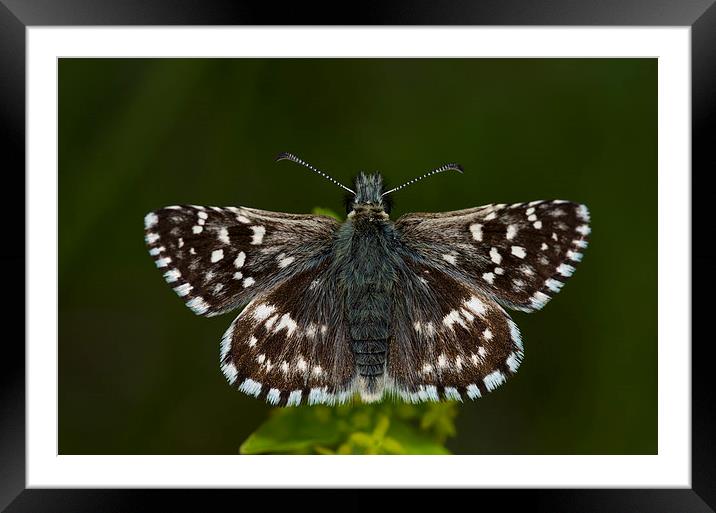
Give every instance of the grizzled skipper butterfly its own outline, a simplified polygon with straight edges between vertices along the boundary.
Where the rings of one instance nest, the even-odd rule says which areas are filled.
[[[367,403],[392,395],[408,402],[475,399],[495,389],[517,371],[524,354],[519,330],[504,308],[529,312],[541,309],[573,273],[587,245],[589,214],[586,206],[562,200],[509,204],[494,204],[444,213],[411,213],[391,221],[385,196],[428,176],[449,170],[462,171],[458,164],[447,164],[396,188],[384,192],[380,174],[359,174],[352,190],[293,155],[284,152],[276,160],[288,159],[307,167],[351,193],[347,218],[343,224],[328,216],[279,213],[244,207],[168,206],[145,216],[145,239],[151,255],[173,289],[197,315],[213,316],[244,307],[221,339],[220,367],[232,387],[276,405],[337,404],[348,401],[357,393]]]

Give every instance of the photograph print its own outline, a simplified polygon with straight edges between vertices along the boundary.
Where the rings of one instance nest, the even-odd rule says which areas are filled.
[[[59,454],[657,454],[657,59],[77,59],[59,59]]]

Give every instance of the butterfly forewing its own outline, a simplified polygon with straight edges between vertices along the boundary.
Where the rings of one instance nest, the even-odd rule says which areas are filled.
[[[322,216],[285,214],[237,207],[172,206],[152,212],[145,217],[145,239],[156,264],[164,273],[165,280],[196,314],[210,316],[226,312],[246,303],[253,297],[300,271],[316,266],[325,258],[338,223],[332,218]]]
[[[575,265],[582,259],[582,251],[587,245],[587,237],[590,232],[588,209],[583,205],[560,200],[503,205],[488,205],[471,209],[437,214],[407,214],[397,220],[396,227],[406,248],[424,258],[434,266],[453,276],[469,281],[493,297],[505,307],[532,312],[541,308],[558,292],[575,269]]]
[[[343,300],[334,285],[336,279],[326,263],[318,268],[298,273],[274,288],[256,297],[233,322],[222,340],[221,361],[222,370],[230,383],[249,395],[265,398],[271,404],[289,405],[326,403],[333,404],[347,401],[351,396],[352,381],[355,373],[355,364],[344,314]]]
[[[408,257],[400,275],[402,293],[395,296],[394,313],[394,337],[390,346],[387,371],[397,395],[410,402],[445,399],[477,398],[496,388],[517,371],[523,355],[522,343],[518,329],[503,308],[482,291],[450,276],[439,269],[412,261]]]

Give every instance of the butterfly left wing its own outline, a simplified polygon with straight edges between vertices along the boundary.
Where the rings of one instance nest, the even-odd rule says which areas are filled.
[[[173,289],[196,314],[208,316],[217,315],[236,308],[298,272],[317,266],[330,251],[332,238],[339,224],[335,219],[324,216],[288,214],[242,207],[209,207],[186,205],[166,207],[150,213],[145,217],[145,240],[158,268],[164,271],[164,277]]]
[[[333,404],[346,402],[352,395],[355,373],[355,359],[350,347],[348,328],[344,316],[344,301],[335,286],[337,277],[327,261],[316,268],[299,272],[287,280],[254,298],[232,323],[222,339],[220,360],[222,371],[231,385],[252,396],[262,398],[273,405],[292,406],[303,403],[314,404]]]
[[[399,268],[400,293],[395,295],[393,309],[393,335],[389,348],[386,370],[393,393],[408,402],[448,399],[478,398],[495,389],[516,372],[523,358],[523,347],[518,328],[502,307],[482,291],[424,262],[413,253],[403,254],[405,265]]]
[[[559,291],[581,261],[590,231],[588,210],[585,205],[560,200],[524,203],[491,205],[444,213],[417,213],[404,215],[396,221],[396,229],[405,248],[449,275],[471,283],[506,307],[529,312],[540,309]]]

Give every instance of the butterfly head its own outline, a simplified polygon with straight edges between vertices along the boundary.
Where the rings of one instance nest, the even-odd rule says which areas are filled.
[[[356,215],[364,215],[371,218],[387,218],[390,209],[390,205],[383,196],[384,190],[382,176],[378,173],[365,173],[361,172],[356,178],[354,183],[355,189],[355,195],[349,198],[347,204],[348,218],[352,217]]]

